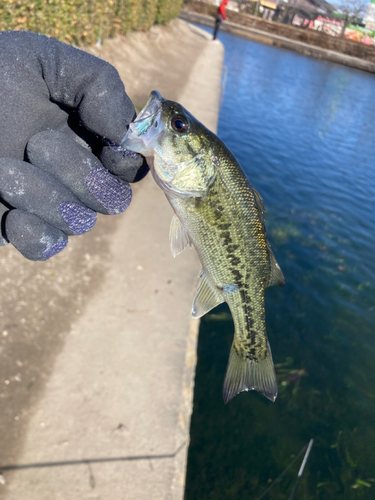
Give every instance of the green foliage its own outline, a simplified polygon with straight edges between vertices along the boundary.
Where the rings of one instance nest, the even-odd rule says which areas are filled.
[[[47,35],[75,45],[88,45],[108,37],[112,37],[118,34],[125,34],[132,30],[148,30],[155,22],[163,24],[178,16],[182,0],[45,0],[0,0],[0,30],[27,30]]]
[[[173,18],[177,17],[181,8],[182,4],[182,0],[159,0],[157,5],[157,9],[156,22],[160,24],[165,24],[169,22]]]

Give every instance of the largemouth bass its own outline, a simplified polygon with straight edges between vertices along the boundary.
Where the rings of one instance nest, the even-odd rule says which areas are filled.
[[[223,395],[225,404],[242,391],[257,390],[274,402],[277,396],[277,384],[270,346],[266,335],[264,294],[265,288],[272,285],[284,286],[284,277],[269,246],[266,233],[262,200],[257,191],[253,188],[235,157],[217,136],[206,128],[178,103],[164,99],[157,91],[152,91],[146,105],[130,127],[122,143],[124,148],[140,153],[146,157],[154,178],[165,194],[174,211],[170,232],[171,253],[176,256],[188,245],[194,246],[202,265],[196,294],[193,302],[192,316],[197,319],[225,300],[230,308],[235,326],[235,331],[224,382]]]

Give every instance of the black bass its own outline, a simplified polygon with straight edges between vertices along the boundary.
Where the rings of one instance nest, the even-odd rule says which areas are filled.
[[[166,195],[175,213],[170,227],[170,241],[172,253],[175,257],[188,245],[192,245],[197,252],[202,265],[197,291],[193,302],[192,317],[199,318],[222,302],[227,302],[233,317],[235,332],[224,382],[223,395],[225,404],[242,391],[257,390],[274,402],[277,396],[277,382],[265,325],[264,291],[266,287],[274,285],[284,286],[284,278],[267,241],[264,219],[264,209],[260,195],[252,186],[234,156],[218,137],[206,128],[178,103],[164,99],[157,91],[152,91],[146,105],[131,125],[121,145],[125,148],[140,153],[146,157],[154,178]]]

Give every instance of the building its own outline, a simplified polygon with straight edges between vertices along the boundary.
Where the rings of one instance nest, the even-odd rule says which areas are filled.
[[[306,20],[313,20],[320,16],[326,18],[332,17],[335,10],[335,7],[324,0],[279,0],[278,8],[282,11],[278,17],[278,21],[288,24],[294,24],[301,25]],[[296,22],[292,22],[296,19]]]
[[[366,29],[373,31],[375,31],[375,0],[371,0],[371,2],[368,6],[365,16],[363,17],[363,21],[365,24]]]

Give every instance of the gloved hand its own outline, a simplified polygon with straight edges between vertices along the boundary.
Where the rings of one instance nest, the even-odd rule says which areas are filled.
[[[148,171],[147,165],[139,154],[123,150],[118,146],[126,132],[129,123],[135,116],[135,111],[115,68],[100,59],[53,39],[27,32],[2,32],[0,36],[0,216],[1,225],[0,246],[10,242],[27,258],[33,260],[45,260],[62,250],[67,244],[68,236],[81,234],[91,229],[96,222],[96,213],[115,214],[123,212],[131,201],[131,189],[128,183],[140,180]]]

